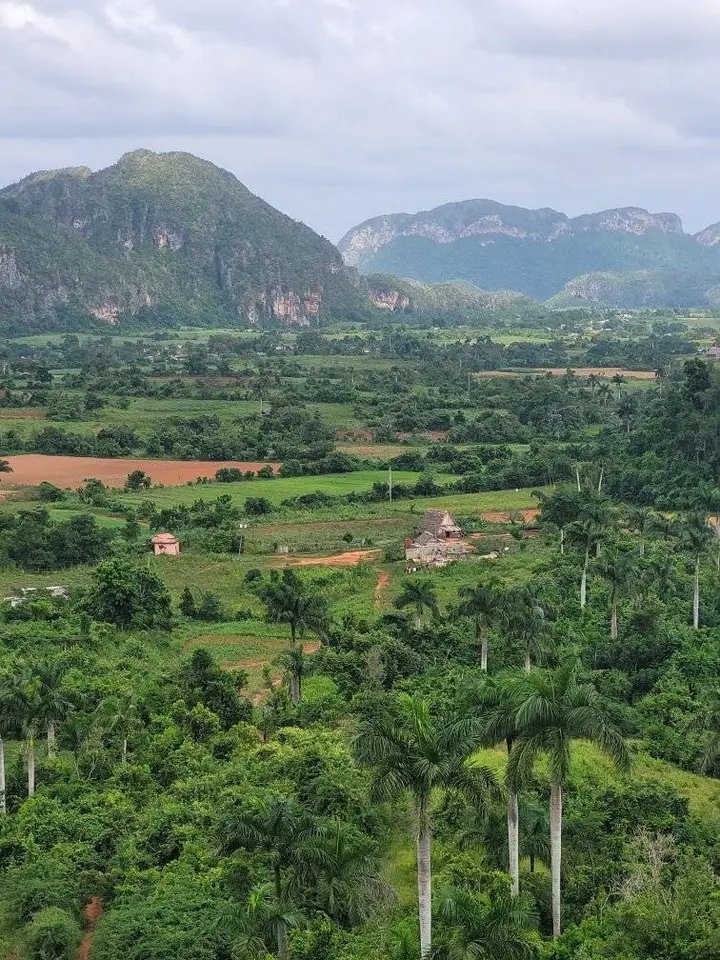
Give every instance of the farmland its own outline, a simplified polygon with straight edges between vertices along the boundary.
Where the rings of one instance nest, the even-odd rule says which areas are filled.
[[[257,939],[264,929],[247,903],[276,909],[267,852],[226,845],[226,826],[280,805],[320,843],[313,869],[280,868],[298,901],[288,933],[290,960],[375,960],[416,956],[416,856],[404,797],[377,801],[370,785],[379,768],[361,752],[355,735],[380,721],[407,737],[407,706],[427,714],[426,731],[464,720],[463,775],[490,779],[479,800],[438,785],[431,808],[438,903],[452,896],[511,905],[506,742],[488,722],[499,701],[534,683],[572,684],[634,758],[630,770],[610,758],[604,737],[570,736],[571,773],[564,782],[563,934],[553,947],[548,809],[552,771],[543,748],[520,789],[517,881],[532,910],[518,930],[528,957],[566,960],[590,943],[634,945],[607,960],[653,960],[638,946],[646,909],[656,922],[668,903],[695,956],[712,956],[720,763],[713,752],[713,691],[720,668],[720,586],[708,514],[717,513],[716,372],[704,360],[707,326],[644,315],[579,319],[570,315],[529,326],[512,316],[478,327],[338,324],[310,330],[134,329],[107,336],[41,334],[7,343],[0,397],[0,690],[16,705],[5,726],[8,816],[0,819],[5,874],[0,879],[0,943],[8,958],[39,960],[26,948],[40,917],[94,937],[87,911],[102,903],[91,960],[142,960],[136,944],[171,943],[146,954],[182,960],[272,956],[276,941],[266,935],[261,954],[217,937],[228,904]],[[459,530],[406,560],[445,510]],[[437,942],[457,949],[462,927],[437,913]],[[178,538],[179,555],[155,555],[152,539],[162,532]],[[636,887],[655,855],[669,857],[651,886]],[[339,859],[347,843],[349,875]]]

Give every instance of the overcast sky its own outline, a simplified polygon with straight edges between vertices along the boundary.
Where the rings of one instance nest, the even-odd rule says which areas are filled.
[[[8,183],[35,169],[73,165],[104,166],[134,147],[189,150],[230,169],[256,193],[335,240],[350,226],[380,213],[425,209],[447,201],[480,196],[525,206],[551,206],[570,214],[630,204],[677,212],[691,231],[720,219],[720,0],[115,0],[0,0],[0,183]]]

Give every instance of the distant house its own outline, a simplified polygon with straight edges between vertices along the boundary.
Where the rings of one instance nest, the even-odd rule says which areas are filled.
[[[424,517],[423,526],[423,531],[431,534],[440,540],[453,539],[461,539],[463,532],[449,512],[445,510],[427,510]]]
[[[711,358],[720,359],[720,344],[716,344],[708,348],[707,353]]]
[[[180,551],[180,544],[177,538],[173,535],[165,532],[154,535],[152,539],[152,544],[155,556],[164,555],[179,555]]]
[[[448,512],[443,510],[428,510],[425,514],[423,525],[424,529],[416,538],[405,542],[405,556],[408,572],[414,572],[419,569],[441,567],[468,554],[469,548],[462,540],[463,531]]]

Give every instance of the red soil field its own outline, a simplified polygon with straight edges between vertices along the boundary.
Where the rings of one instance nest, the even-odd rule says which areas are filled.
[[[359,550],[357,551],[348,551],[337,555],[322,557],[286,557],[281,560],[280,566],[297,566],[301,567],[310,566],[354,566],[364,561],[375,559],[379,554],[380,550]]]
[[[43,410],[39,408],[0,408],[0,419],[45,419],[46,416]]]
[[[219,468],[233,467],[245,471],[257,471],[266,464],[259,462],[219,461],[185,461],[54,456],[38,454],[24,454],[7,458],[13,472],[1,475],[0,480],[4,486],[31,486],[46,481],[64,488],[75,488],[89,478],[97,478],[110,487],[122,487],[129,473],[138,469],[145,471],[151,477],[153,484],[182,485],[201,476],[212,478]],[[280,465],[274,462],[271,467],[277,471]]]
[[[490,523],[503,523],[511,521],[511,513],[502,511],[482,512],[480,515],[483,520]],[[540,510],[536,508],[529,508],[531,509],[519,510],[517,513],[525,523],[535,520],[540,515]]]

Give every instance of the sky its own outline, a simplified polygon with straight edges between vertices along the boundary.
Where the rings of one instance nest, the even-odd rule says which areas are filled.
[[[33,170],[79,165],[101,168],[131,149],[188,150],[223,166],[271,203],[335,241],[353,225],[378,214],[426,209],[448,201],[479,197],[530,207],[553,207],[571,215],[630,204],[680,214],[689,232],[720,219],[720,8],[716,0],[201,0],[0,0],[0,184],[10,183]]]

